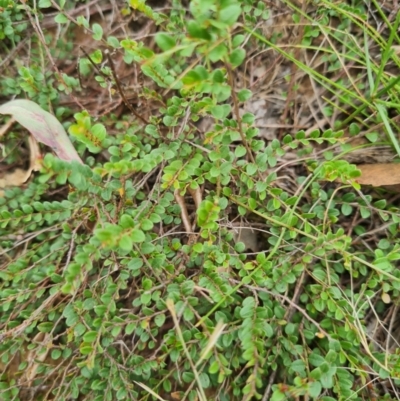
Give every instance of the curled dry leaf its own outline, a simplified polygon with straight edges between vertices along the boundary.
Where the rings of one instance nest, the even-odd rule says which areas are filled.
[[[40,170],[40,152],[39,147],[37,142],[33,136],[29,136],[28,141],[30,148],[30,162],[29,169],[25,170],[18,168],[10,173],[0,174],[0,188],[5,188],[13,186],[20,186],[28,180],[32,172]],[[4,191],[0,190],[0,197],[4,196]],[[4,134],[5,130],[0,132],[0,136]]]
[[[83,163],[71,142],[65,130],[59,121],[50,113],[42,109],[39,105],[32,101],[23,99],[17,99],[0,106],[0,114],[10,115],[33,135],[36,140],[52,148],[60,159],[68,161],[75,160]]]
[[[30,168],[29,170],[25,170],[18,168],[13,171],[13,172],[1,175],[0,178],[0,188],[4,188],[14,186],[19,186],[23,184],[29,177],[31,172]],[[0,190],[0,196],[3,196],[3,191]]]

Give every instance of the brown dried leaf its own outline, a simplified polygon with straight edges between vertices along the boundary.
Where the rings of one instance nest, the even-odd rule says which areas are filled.
[[[381,186],[388,186],[393,185],[400,184],[400,164],[394,163],[385,163],[383,164],[368,164],[358,165],[357,168],[362,172],[361,176],[357,180],[358,183],[364,185],[370,185],[378,187]]]
[[[31,170],[27,170],[19,169],[20,168],[16,169],[12,172],[4,175],[0,177],[0,188],[4,188],[14,186],[21,186],[29,177],[31,173]]]
[[[33,171],[37,171],[40,169],[41,161],[40,153],[38,144],[34,138],[31,136],[29,137],[30,155],[30,164],[29,169],[25,170],[18,168],[10,173],[0,174],[0,192],[0,197],[4,196],[4,192],[1,189],[14,186],[20,186],[26,182],[29,178],[32,172]]]

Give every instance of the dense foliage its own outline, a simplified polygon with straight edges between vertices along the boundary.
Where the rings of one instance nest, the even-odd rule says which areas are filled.
[[[250,0],[192,0],[187,7],[177,0],[173,0],[163,9],[135,0],[119,6],[120,16],[142,18],[156,28],[155,43],[106,33],[105,25],[88,20],[86,12],[72,13],[76,2],[42,0],[23,2],[2,1],[0,19],[1,52],[13,58],[2,67],[8,76],[0,82],[3,100],[25,96],[54,113],[67,129],[84,163],[62,161],[46,150],[41,169],[23,186],[6,188],[0,200],[0,337],[0,400],[144,400],[151,399],[198,400],[298,400],[301,395],[317,401],[395,399],[400,369],[394,332],[400,285],[398,232],[400,212],[387,193],[359,186],[360,171],[342,157],[351,149],[346,140],[376,125],[385,125],[387,137],[369,133],[369,142],[394,140],[392,110],[399,110],[399,82],[385,66],[399,67],[399,59],[389,46],[399,43],[396,22],[392,26],[379,7],[380,17],[387,25],[383,33],[364,21],[368,12],[363,3],[314,1],[308,13],[297,3],[281,5],[302,30],[297,45],[302,51],[319,49],[329,70],[326,74],[307,64],[294,49],[281,46],[282,33],[267,34],[263,27],[273,16],[267,3]],[[332,128],[288,131],[268,141],[259,134],[255,114],[245,109],[255,95],[245,75],[252,56],[272,50],[324,89],[329,99],[322,112],[336,117]],[[128,104],[123,114],[112,111],[98,115],[65,101],[76,96],[83,102],[87,82]],[[15,125],[2,139],[2,165],[10,168],[27,163],[26,131]],[[78,60],[79,74],[62,63],[74,52],[76,27],[84,27],[92,38],[91,48]],[[141,75],[135,101],[126,98],[117,66]],[[39,29],[49,14],[65,40],[51,30]],[[22,63],[17,56],[23,41],[29,41],[31,50]],[[352,75],[335,74],[350,63],[363,70]],[[368,52],[368,40],[378,47],[380,58],[372,59]],[[317,41],[325,35],[332,44]],[[355,41],[354,28],[362,32]]]

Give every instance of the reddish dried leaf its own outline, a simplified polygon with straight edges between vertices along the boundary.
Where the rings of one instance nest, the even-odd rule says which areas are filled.
[[[25,128],[34,136],[36,140],[52,148],[59,158],[68,161],[75,160],[82,163],[82,161],[77,153],[61,123],[50,113],[42,109],[39,105],[32,101],[23,99],[17,99],[0,106],[0,114],[5,114],[12,115],[15,120]]]

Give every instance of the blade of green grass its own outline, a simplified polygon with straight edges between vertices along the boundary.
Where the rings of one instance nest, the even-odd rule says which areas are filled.
[[[390,124],[387,114],[386,109],[382,104],[376,103],[376,107],[383,122],[390,140],[394,147],[398,155],[400,156],[400,148],[398,140],[395,135]]]

